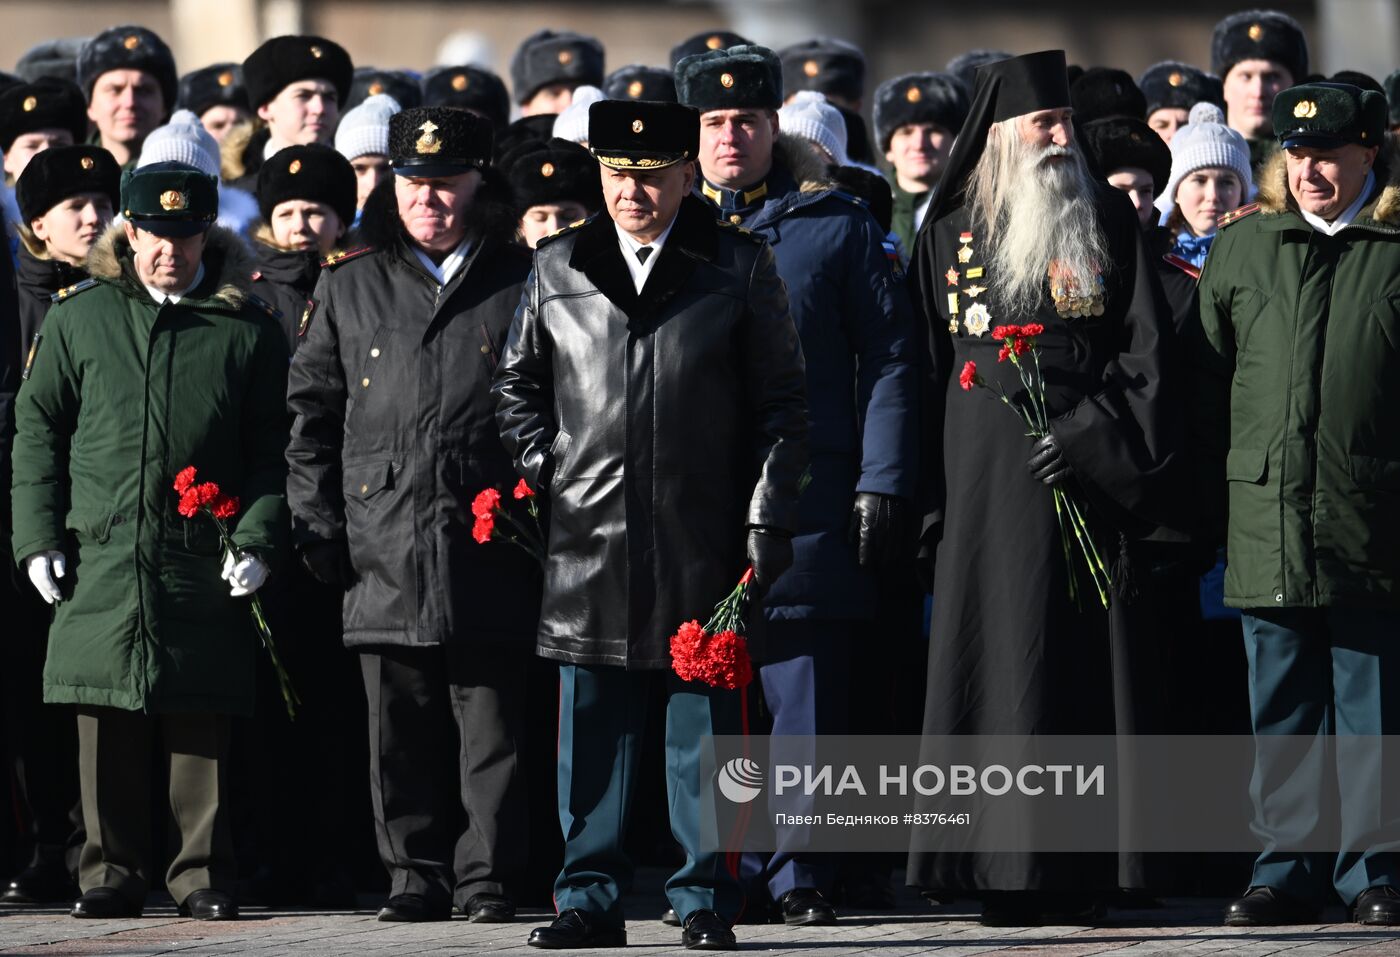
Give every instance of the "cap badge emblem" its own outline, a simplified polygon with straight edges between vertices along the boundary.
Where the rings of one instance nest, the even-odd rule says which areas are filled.
[[[643,83],[639,80],[634,80],[627,86],[627,92],[630,97],[635,99],[640,98],[644,90]]]
[[[1247,31],[1249,39],[1255,41],[1259,41],[1263,34],[1263,27],[1258,23],[1253,23]]]
[[[557,57],[559,64],[563,65],[567,65],[573,61],[573,53],[569,50],[560,50]]]
[[[721,86],[727,89],[734,87],[734,77],[729,73],[722,73],[720,77]]]
[[[555,172],[555,166],[549,162],[544,162],[540,168],[540,173],[542,177],[547,178],[552,177]]]
[[[85,156],[81,158],[80,163],[81,167],[86,170],[91,170],[95,165],[93,158],[89,156]]]
[[[309,49],[311,56],[318,59],[323,56],[323,51],[321,47],[317,45],[312,45]]]
[[[158,199],[163,210],[168,211],[182,210],[187,208],[187,200],[185,195],[180,190],[171,190],[163,191]]]
[[[469,76],[460,73],[453,76],[451,83],[453,89],[460,92],[466,89],[469,84]]]
[[[384,87],[382,83],[378,82],[373,82],[368,88],[368,93],[371,95],[381,95],[384,91]]]
[[[803,64],[803,71],[806,76],[811,77],[816,77],[820,71],[820,67],[816,60],[810,59]]]
[[[922,91],[916,86],[910,86],[907,90],[905,95],[908,102],[913,103],[917,103],[921,101],[922,97]]]
[[[232,71],[225,71],[220,73],[217,79],[218,85],[221,87],[229,87],[234,81],[234,77]]]
[[[718,35],[713,35],[708,37],[705,43],[706,47],[711,50],[719,49],[723,43],[723,39]]]
[[[439,152],[442,146],[442,141],[435,135],[439,127],[429,119],[418,128],[421,134],[417,139],[415,145],[418,154],[435,154]]]
[[[1181,86],[1185,78],[1180,72],[1173,72],[1168,77],[1168,82],[1170,86],[1175,87]]]
[[[631,125],[632,132],[639,134],[642,133],[645,127],[643,121],[640,119],[635,119]]]
[[[294,175],[298,174],[302,167],[301,159],[293,159],[288,167],[289,174]]]
[[[1300,100],[1295,106],[1293,110],[1293,117],[1300,119],[1311,119],[1316,117],[1318,110],[1316,103],[1310,100]]]
[[[33,96],[27,96],[23,102],[22,107],[25,112],[32,112],[37,106],[37,98]]]
[[[139,35],[132,34],[125,37],[123,41],[123,46],[128,50],[133,50],[140,45],[141,39]]]

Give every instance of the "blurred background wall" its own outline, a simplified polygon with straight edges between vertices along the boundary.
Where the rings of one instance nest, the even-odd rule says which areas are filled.
[[[346,46],[357,64],[421,70],[436,63],[443,40],[460,31],[471,31],[487,65],[505,75],[511,53],[522,38],[540,27],[567,28],[597,36],[606,44],[608,70],[630,63],[667,64],[670,45],[699,31],[726,27],[774,48],[819,34],[849,39],[866,49],[874,82],[911,69],[939,69],[955,54],[980,46],[1019,52],[1061,46],[1078,65],[1115,65],[1136,74],[1155,61],[1176,57],[1208,69],[1211,28],[1220,17],[1249,5],[1199,0],[1106,3],[1101,0],[924,0],[915,3],[890,0],[555,0],[239,0],[0,0],[0,69],[7,69],[34,43],[60,36],[85,36],[119,23],[138,23],[154,29],[172,45],[181,73],[220,60],[241,60],[263,38],[289,32],[316,32]],[[1281,0],[1267,5],[1295,16],[1308,32],[1316,72],[1358,68],[1380,78],[1400,65],[1400,0]]]

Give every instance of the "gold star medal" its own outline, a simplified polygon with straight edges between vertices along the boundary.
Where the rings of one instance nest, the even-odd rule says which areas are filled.
[[[973,255],[973,249],[969,246],[961,246],[957,252],[957,258],[960,263],[965,264],[969,263]]]
[[[415,147],[419,154],[436,154],[441,150],[442,142],[435,134],[439,127],[429,119],[418,128],[421,134],[416,140]]]

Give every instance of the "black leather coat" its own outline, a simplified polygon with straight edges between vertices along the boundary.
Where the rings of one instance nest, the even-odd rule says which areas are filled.
[[[605,213],[538,246],[527,293],[514,322],[495,387],[501,433],[521,473],[548,492],[552,516],[537,651],[564,662],[655,669],[670,667],[669,637],[687,619],[705,620],[743,573],[746,524],[795,530],[798,480],[808,461],[805,377],[801,348],[771,251],[764,240],[716,221],[700,201],[688,196],[641,295],[636,295],[612,220]]]
[[[289,405],[295,419],[289,451],[289,494],[295,535],[302,543],[346,537],[357,579],[346,594],[343,618],[346,645],[429,645],[476,639],[528,641],[536,626],[540,577],[538,565],[515,546],[498,540],[480,545],[472,539],[471,499],[486,486],[496,486],[508,500],[517,478],[496,429],[490,383],[530,266],[529,252],[501,238],[497,229],[474,241],[466,264],[441,288],[411,250],[391,206],[389,226],[365,229],[363,237],[375,245],[324,268],[313,297],[313,311],[289,372]]]

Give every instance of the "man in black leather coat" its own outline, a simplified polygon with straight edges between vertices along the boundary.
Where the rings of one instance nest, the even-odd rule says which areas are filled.
[[[669,638],[687,620],[705,621],[751,563],[760,593],[791,564],[799,478],[807,462],[805,376],[800,345],[768,243],[714,217],[691,192],[698,139],[698,113],[675,104],[603,100],[590,108],[591,150],[600,163],[606,211],[541,242],[497,377],[498,423],[518,469],[550,499],[551,524],[537,652],[561,663],[559,796],[566,855],[555,889],[556,921],[533,932],[528,943],[541,948],[624,945],[621,895],[631,875],[622,845],[650,678],[663,671],[668,697],[665,741],[671,827],[688,860],[666,885],[689,949],[732,949],[741,894],[736,875],[700,843],[700,822],[711,788],[698,777],[702,736],[742,731],[740,692],[680,680],[671,670]]]

